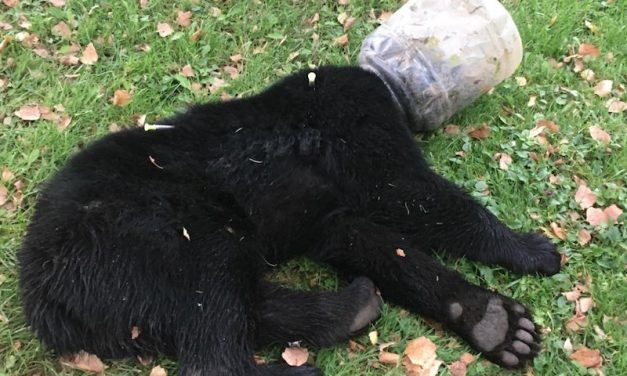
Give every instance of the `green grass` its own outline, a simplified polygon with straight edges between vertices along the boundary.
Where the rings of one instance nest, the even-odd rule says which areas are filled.
[[[229,82],[225,90],[232,95],[251,95],[283,75],[311,65],[355,63],[361,40],[378,25],[368,12],[397,9],[399,1],[351,1],[349,6],[338,6],[336,1],[172,1],[150,0],[148,8],[140,11],[137,0],[68,0],[64,8],[53,8],[44,0],[23,0],[12,10],[0,3],[0,21],[13,25],[13,29],[0,32],[0,36],[19,34],[19,15],[24,15],[32,25],[30,31],[50,50],[66,49],[72,41],[84,46],[93,41],[101,58],[94,66],[63,66],[53,59],[40,58],[28,47],[14,40],[0,55],[0,78],[10,80],[0,94],[0,152],[0,168],[8,168],[16,177],[3,183],[12,198],[16,194],[15,181],[22,181],[23,200],[16,210],[0,209],[0,375],[52,375],[72,373],[61,369],[57,359],[38,342],[23,321],[18,293],[15,257],[40,186],[82,145],[108,132],[112,123],[122,126],[133,123],[132,116],[146,114],[150,122],[194,102],[219,99],[219,94],[190,91],[191,83],[212,84],[217,77]],[[584,63],[601,79],[614,80],[613,95],[625,101],[626,59],[627,20],[623,1],[511,0],[504,2],[518,23],[525,47],[524,62],[514,76],[524,76],[528,83],[521,88],[512,77],[450,121],[463,126],[489,123],[492,133],[485,141],[471,140],[463,130],[457,136],[436,132],[419,140],[436,170],[465,187],[514,228],[531,231],[558,221],[567,232],[567,240],[557,242],[570,261],[560,274],[549,278],[512,275],[502,269],[462,261],[444,261],[466,275],[469,280],[521,300],[533,310],[537,322],[545,329],[544,349],[534,364],[532,375],[594,375],[571,361],[562,346],[565,340],[602,351],[605,375],[627,375],[626,307],[627,287],[625,260],[627,230],[623,224],[597,229],[585,223],[585,212],[574,202],[575,176],[585,179],[598,196],[598,207],[616,204],[627,210],[625,114],[609,114],[602,99],[593,94],[594,83],[587,83],[568,65],[555,70],[549,63],[550,57],[560,60],[583,42],[598,45],[601,55]],[[438,357],[449,364],[470,348],[452,334],[435,330],[422,319],[403,313],[398,307],[386,305],[382,318],[373,324],[382,342],[397,341],[388,351],[402,352],[407,341],[425,335],[438,345]],[[345,343],[334,348],[312,351],[315,363],[329,375],[403,375],[402,367],[376,366],[377,352],[364,335],[355,339],[369,350],[351,356]],[[304,288],[336,288],[340,282],[333,271],[307,262],[292,263],[280,269],[273,277]],[[588,315],[588,326],[580,333],[568,333],[563,326],[573,313],[574,305],[559,294],[591,276],[591,295],[596,304]],[[23,122],[11,114],[25,104],[64,105],[73,122],[62,132],[50,121]],[[554,120],[561,130],[548,138],[559,150],[544,158],[546,148],[527,136],[538,118]],[[358,20],[349,32],[350,42],[345,48],[334,45],[334,39],[344,33],[335,18],[343,10]],[[147,374],[150,368],[126,361],[108,363],[107,375]],[[480,359],[470,365],[468,375],[500,375],[505,371]],[[243,56],[243,69],[235,80],[219,70],[230,62],[229,56],[239,53]],[[612,135],[612,143],[606,147],[591,139],[587,127],[597,124]],[[109,101],[116,89],[128,89],[134,97],[127,107],[115,107]],[[175,22],[177,9],[193,10],[192,26],[182,30]],[[73,34],[65,41],[50,31],[61,20],[72,26]],[[510,154],[514,160],[508,171],[500,170],[493,156],[501,151]],[[156,32],[156,24],[167,20],[175,29],[175,35],[161,39]],[[594,237],[587,246],[579,246],[576,233],[583,228],[590,230]],[[188,79],[176,74],[184,64],[192,64],[197,76]],[[174,375],[177,363],[164,358],[160,362]],[[320,19],[313,31],[306,21],[319,11]],[[203,29],[202,38],[194,44],[188,37],[196,30]],[[278,357],[278,348],[263,352],[269,360]],[[595,35],[584,24],[585,19],[600,28]],[[530,95],[538,96],[535,108],[526,106]],[[210,16],[212,5],[223,10],[219,17]],[[134,46],[147,43],[152,49],[142,53]],[[532,151],[543,157],[536,163],[529,157]],[[593,330],[596,325],[607,334],[603,339]],[[551,173],[562,180],[557,184],[549,183]],[[578,212],[583,218],[572,219],[569,212]],[[256,54],[254,49],[267,44],[264,51]],[[610,61],[604,57],[610,51],[615,57]],[[491,195],[481,195],[487,184]],[[463,149],[465,158],[454,155]],[[440,375],[450,374],[443,366]],[[292,52],[301,53],[291,60]]]

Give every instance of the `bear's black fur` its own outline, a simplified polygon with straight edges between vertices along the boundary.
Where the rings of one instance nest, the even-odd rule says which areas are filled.
[[[538,352],[538,338],[528,310],[513,300],[469,283],[430,257],[433,250],[505,267],[518,273],[557,273],[561,260],[553,245],[541,235],[514,233],[457,187],[431,171],[413,141],[406,122],[383,82],[376,75],[354,67],[326,67],[316,70],[316,82],[309,86],[307,72],[296,73],[252,98],[196,106],[166,121],[175,127],[151,132],[136,129],[110,134],[76,154],[42,191],[19,255],[21,290],[25,315],[40,339],[61,356],[84,350],[106,358],[168,354],[179,357],[181,375],[318,375],[314,367],[255,366],[252,351],[265,343],[296,341],[325,347],[344,340],[377,317],[380,305],[371,279],[387,300],[444,323],[492,361],[507,367],[521,367]],[[362,276],[340,292],[310,293],[288,290],[263,280],[267,267],[301,254],[329,264],[352,276]],[[130,338],[133,326],[142,329],[138,338]]]

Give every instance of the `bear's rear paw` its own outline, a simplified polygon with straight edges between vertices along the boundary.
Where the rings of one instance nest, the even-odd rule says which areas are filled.
[[[288,365],[284,363],[277,363],[273,364],[267,365],[259,367],[263,376],[323,376],[322,372],[318,369],[308,364],[303,365],[298,367],[293,367]]]
[[[376,289],[372,281],[364,277],[358,277],[347,288],[347,292],[355,301],[357,309],[355,316],[353,318],[349,328],[350,334],[353,335],[361,331],[371,322],[377,319],[380,315],[382,304],[382,298],[377,294]]]
[[[509,255],[503,266],[517,273],[525,274],[538,273],[544,275],[552,275],[560,271],[561,256],[556,250],[556,246],[546,237],[542,235],[533,233],[519,235],[518,244]]]
[[[518,368],[522,367],[537,354],[540,347],[539,340],[534,323],[527,311],[521,304],[499,295],[486,292],[478,294],[471,294],[462,300],[452,301],[448,306],[448,315],[454,330],[492,362],[508,368]]]

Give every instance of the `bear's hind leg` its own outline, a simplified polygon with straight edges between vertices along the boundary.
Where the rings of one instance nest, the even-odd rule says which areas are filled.
[[[560,256],[552,242],[542,235],[531,233],[522,234],[514,232],[501,222],[489,211],[452,183],[430,171],[408,178],[400,179],[387,187],[376,204],[378,212],[383,213],[376,222],[392,228],[404,235],[419,249],[424,251],[441,250],[454,257],[466,257],[472,260],[490,264],[496,264],[518,273],[538,273],[548,275],[556,274],[560,268]]]
[[[262,286],[262,299],[257,308],[258,344],[283,343],[300,341],[305,344],[318,347],[332,346],[347,339],[364,328],[371,322],[379,317],[382,302],[372,282],[364,277],[358,277],[348,286],[337,292],[312,292],[296,291],[265,282]]]
[[[180,323],[177,330],[177,356],[179,363],[179,376],[186,376],[317,376],[321,375],[317,369],[309,365],[304,365],[300,367],[290,367],[283,364],[257,365],[252,358],[255,346],[254,335],[254,324],[248,311],[244,306],[232,301],[223,301],[227,306],[223,309],[200,312],[200,307],[196,305],[180,316]],[[219,326],[207,325],[217,320]]]

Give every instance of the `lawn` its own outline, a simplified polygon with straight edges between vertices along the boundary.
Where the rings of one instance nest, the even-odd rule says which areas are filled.
[[[0,3],[0,375],[56,375],[73,373],[62,368],[57,358],[39,343],[22,320],[15,257],[40,186],[59,169],[71,154],[105,133],[154,121],[194,102],[255,94],[277,79],[310,65],[355,63],[361,40],[378,25],[382,12],[396,10],[401,1],[4,0]],[[627,375],[627,298],[625,214],[612,218],[627,209],[627,131],[621,101],[626,101],[627,16],[624,1],[616,0],[508,0],[503,2],[517,20],[526,53],[517,73],[449,121],[455,125],[427,135],[416,136],[435,169],[469,191],[514,229],[545,232],[555,239],[566,263],[561,272],[549,278],[514,275],[498,268],[462,261],[442,260],[470,280],[525,302],[535,314],[536,322],[543,328],[543,350],[529,370],[514,373],[527,375]],[[439,375],[449,375],[448,366],[470,351],[477,359],[468,366],[468,375],[503,375],[505,371],[483,360],[459,339],[422,319],[386,304],[382,318],[370,327],[378,332],[379,342],[396,342],[387,351],[401,353],[409,340],[425,335],[437,345],[437,355],[445,363],[440,367]],[[370,344],[367,334],[354,338],[365,350],[351,350],[346,343],[330,349],[310,350],[312,361],[328,375],[403,375],[404,367],[378,363],[378,348]],[[302,288],[336,288],[341,283],[332,270],[308,262],[293,262],[281,268],[271,277]],[[108,375],[147,375],[157,363],[176,374],[173,359],[159,359],[146,367],[134,361],[106,361]],[[569,357],[583,347],[599,351],[603,365],[587,369]],[[484,123],[491,130],[487,138],[473,138],[468,132]],[[280,357],[280,349],[269,349],[259,354],[269,360]],[[338,19],[355,18],[346,35]]]

